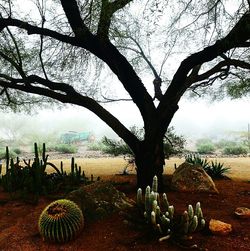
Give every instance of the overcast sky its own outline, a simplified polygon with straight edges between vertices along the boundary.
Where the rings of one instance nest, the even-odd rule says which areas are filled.
[[[179,105],[179,110],[177,111],[171,124],[175,127],[177,132],[183,134],[188,137],[198,138],[212,135],[216,133],[223,133],[228,131],[247,130],[247,126],[250,122],[249,103],[250,99],[245,98],[240,100],[227,100],[211,102],[200,99],[188,101],[183,99]],[[69,108],[60,110],[44,110],[40,112],[32,118],[27,118],[32,120],[35,124],[43,125],[46,129],[69,131],[67,130],[84,131],[93,131],[97,136],[107,134],[111,136],[115,136],[111,129],[95,115],[83,108],[70,106]],[[108,106],[107,109],[111,111],[118,119],[128,127],[135,125],[142,126],[142,123],[139,112],[131,102],[125,102],[121,103],[116,103]]]

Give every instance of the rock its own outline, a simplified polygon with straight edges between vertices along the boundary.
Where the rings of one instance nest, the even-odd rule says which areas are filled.
[[[218,191],[212,179],[211,178],[205,171],[201,166],[197,165],[190,164],[186,162],[183,162],[175,171],[172,177],[171,188],[178,191],[192,192],[195,191],[201,192],[218,193]]]
[[[237,209],[236,207],[235,214],[236,216],[240,218],[246,218],[244,219],[249,218],[250,218],[250,209],[245,207],[238,207]]]
[[[232,225],[230,224],[225,223],[221,221],[213,219],[211,219],[209,223],[209,229],[213,234],[218,235],[226,235],[230,233],[231,231],[232,233]]]
[[[130,200],[125,194],[119,191],[113,186],[111,182],[105,181],[99,181],[92,184],[82,187],[69,193],[65,198],[75,202],[81,209],[86,219],[89,220],[101,219],[116,211],[120,211],[133,206],[135,201]]]

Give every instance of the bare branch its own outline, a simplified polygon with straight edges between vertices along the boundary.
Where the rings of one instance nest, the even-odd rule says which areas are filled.
[[[121,98],[119,99],[114,99],[108,98],[102,95],[102,99],[103,97],[104,101],[97,101],[100,103],[109,103],[113,102],[128,101],[132,101],[132,99]]]
[[[12,59],[0,51],[0,56],[10,63],[13,67],[14,66],[17,71],[22,77],[23,78],[25,79],[26,75],[21,66]]]
[[[42,33],[40,36],[40,44],[39,57],[42,69],[43,72],[46,79],[48,79],[43,61],[42,55],[43,49],[43,39],[44,37]],[[45,16],[44,4],[43,0],[42,0],[42,4],[41,6],[39,1],[37,5],[37,6],[41,16],[41,27],[43,30],[45,22],[46,21]]]

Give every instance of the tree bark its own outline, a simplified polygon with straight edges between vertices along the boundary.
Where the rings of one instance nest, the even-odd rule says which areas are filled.
[[[158,190],[160,193],[163,189],[163,167],[165,163],[164,153],[163,148],[163,139],[160,139],[155,142],[145,141],[141,142],[140,146],[136,154],[135,155],[135,160],[137,171],[137,186],[138,188],[142,188],[143,190],[149,185],[151,188],[152,184],[153,178],[156,174],[158,178]]]

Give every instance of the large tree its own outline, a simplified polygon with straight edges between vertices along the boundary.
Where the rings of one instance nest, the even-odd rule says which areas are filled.
[[[147,0],[141,1],[129,0],[38,0],[29,1],[0,0],[0,7],[0,90],[1,104],[15,108],[19,105],[31,106],[53,100],[85,107],[94,113],[109,126],[127,143],[134,153],[137,170],[137,182],[140,188],[150,184],[154,175],[158,175],[161,184],[164,163],[163,142],[164,136],[175,113],[178,109],[178,102],[187,90],[192,90],[197,94],[202,86],[208,92],[214,82],[218,86],[218,79],[222,80],[229,79],[235,83],[249,80],[250,13],[249,8],[249,0],[234,1],[218,0],[196,0],[182,1]],[[139,110],[144,124],[144,139],[139,139],[103,106],[100,99],[104,93],[102,83],[106,81],[106,93],[114,92],[119,82]],[[147,87],[148,77],[151,72],[153,75],[152,88]],[[102,100],[108,101],[115,98],[106,97]],[[111,73],[118,78],[110,79]]]

